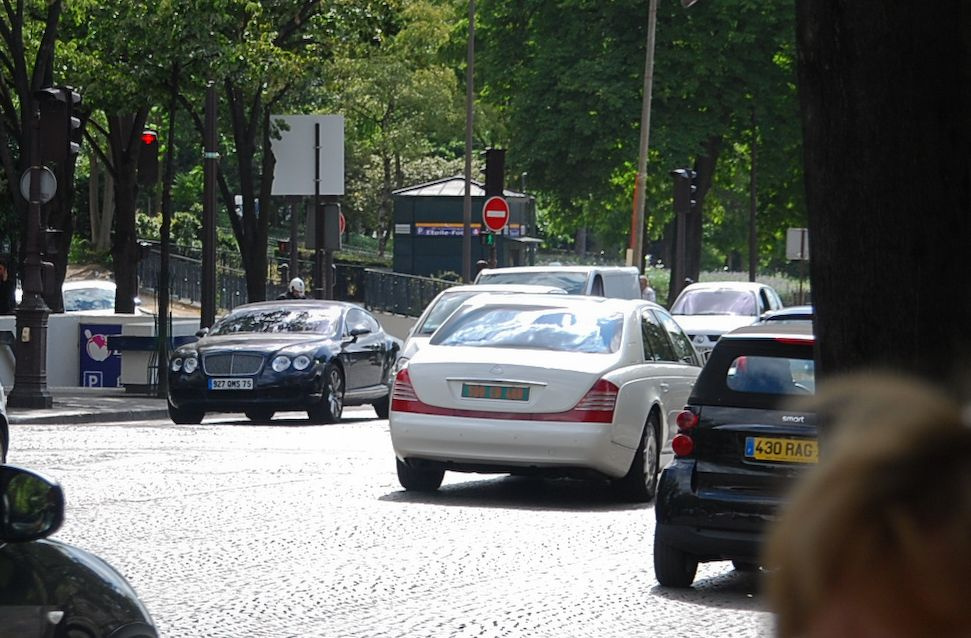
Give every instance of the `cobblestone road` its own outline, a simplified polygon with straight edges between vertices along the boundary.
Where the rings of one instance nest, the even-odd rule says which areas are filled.
[[[694,590],[675,592],[659,588],[652,571],[653,508],[615,503],[607,486],[584,483],[448,473],[440,492],[423,496],[404,492],[397,484],[387,422],[373,419],[369,408],[347,410],[342,424],[316,427],[288,414],[266,427],[224,417],[191,428],[160,422],[102,425],[20,425],[13,431],[10,462],[45,472],[62,483],[68,503],[66,522],[55,538],[89,549],[108,560],[131,581],[167,638],[367,637],[660,637],[771,636],[771,620],[757,591],[757,576],[734,572],[729,562],[701,565]]]

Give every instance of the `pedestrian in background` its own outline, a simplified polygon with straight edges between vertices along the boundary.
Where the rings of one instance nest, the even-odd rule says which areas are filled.
[[[971,606],[966,579],[971,572],[971,428],[968,424],[971,411],[935,389],[913,381],[870,375],[828,381],[813,402],[825,426],[819,464],[803,476],[767,541],[764,564],[767,569],[769,604],[777,614],[777,633],[780,638],[841,638],[966,637],[971,636]]]
[[[641,294],[641,299],[649,301],[656,302],[656,292],[650,285],[649,278],[645,275],[641,275],[639,278]]]
[[[280,294],[277,298],[278,300],[293,299],[304,299],[306,298],[304,281],[300,277],[295,277],[289,282],[288,289],[285,293]]]

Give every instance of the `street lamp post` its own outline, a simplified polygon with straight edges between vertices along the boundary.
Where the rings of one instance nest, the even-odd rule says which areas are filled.
[[[8,406],[36,409],[50,408],[53,402],[47,386],[46,362],[49,309],[43,299],[42,264],[40,243],[41,239],[41,208],[42,204],[40,154],[40,110],[35,106],[31,121],[32,129],[30,152],[29,202],[27,220],[22,302],[17,306],[16,317],[15,353],[16,361],[14,386],[8,398]]]

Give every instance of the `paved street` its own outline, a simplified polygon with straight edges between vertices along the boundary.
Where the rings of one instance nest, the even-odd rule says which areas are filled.
[[[14,425],[9,462],[42,471],[62,482],[68,503],[67,521],[55,537],[93,551],[111,562],[132,582],[165,636],[177,638],[321,636],[495,637],[770,636],[770,617],[762,609],[755,576],[735,573],[728,562],[701,565],[694,590],[675,592],[659,589],[652,571],[653,507],[616,503],[604,485],[448,473],[439,493],[428,495],[405,494],[396,481],[387,421],[373,419],[371,408],[351,408],[340,425],[312,426],[298,413],[279,415],[272,426],[253,426],[240,416],[209,417],[201,426],[176,426],[167,420],[124,424]]]

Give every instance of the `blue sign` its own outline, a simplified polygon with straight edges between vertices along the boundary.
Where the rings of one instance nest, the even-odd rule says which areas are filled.
[[[80,385],[84,387],[121,387],[120,381],[121,371],[121,356],[119,351],[108,349],[108,336],[121,334],[123,327],[119,324],[90,324],[80,323],[79,327],[80,363]]]

